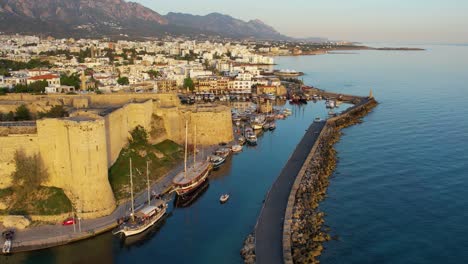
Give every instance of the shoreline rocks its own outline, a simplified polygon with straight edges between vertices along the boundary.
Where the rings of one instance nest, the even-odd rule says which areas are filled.
[[[367,103],[350,111],[328,123],[325,128],[323,135],[319,140],[318,147],[309,164],[304,164],[307,168],[296,194],[295,199],[292,216],[291,241],[291,246],[292,258],[294,263],[319,263],[318,258],[321,254],[324,248],[323,243],[332,239],[329,233],[329,228],[324,228],[324,213],[318,210],[319,204],[326,196],[327,188],[329,184],[329,179],[336,167],[337,160],[334,144],[339,141],[341,134],[341,129],[362,122],[361,118],[371,111],[377,104],[376,100],[371,99]]]
[[[254,264],[256,263],[255,246],[255,241],[254,234],[250,234],[246,239],[244,242],[243,248],[241,249],[240,253],[243,259],[244,259],[244,263],[249,264]]]

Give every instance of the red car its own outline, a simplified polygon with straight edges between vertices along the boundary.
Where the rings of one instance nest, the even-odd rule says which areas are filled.
[[[72,217],[70,217],[63,221],[62,225],[66,226],[75,224],[76,223],[76,219]]]

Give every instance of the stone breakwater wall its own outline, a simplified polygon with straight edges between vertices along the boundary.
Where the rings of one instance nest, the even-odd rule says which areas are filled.
[[[333,146],[339,139],[340,135],[340,130],[345,127],[361,122],[361,118],[367,114],[378,103],[372,98],[362,98],[355,97],[349,99],[360,103],[349,109],[339,116],[328,120],[317,141],[316,141],[294,183],[288,201],[288,205],[285,214],[283,230],[283,260],[285,264],[300,263],[318,263],[317,257],[320,255],[323,249],[322,243],[331,239],[329,235],[322,228],[324,221],[324,214],[317,210],[320,201],[324,199],[328,185],[328,178],[334,170],[336,165],[336,153]]]

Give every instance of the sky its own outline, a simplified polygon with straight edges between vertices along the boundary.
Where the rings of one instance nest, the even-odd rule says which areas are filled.
[[[243,20],[259,19],[286,35],[294,37],[324,37],[334,40],[343,40],[365,42],[447,43],[468,43],[468,0],[282,0],[238,0],[234,1],[218,0],[129,0],[140,3],[164,15],[169,12],[178,12],[202,15],[217,12],[230,15]]]

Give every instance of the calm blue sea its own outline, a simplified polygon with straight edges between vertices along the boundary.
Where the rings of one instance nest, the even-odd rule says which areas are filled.
[[[346,93],[367,95],[371,87],[380,104],[366,119],[364,123],[344,130],[343,138],[337,145],[339,163],[328,190],[327,198],[320,207],[326,214],[326,223],[339,240],[326,243],[324,253],[320,259],[322,263],[468,263],[468,111],[466,105],[468,98],[468,46],[424,46],[426,51],[413,52],[383,51],[359,51],[355,54],[286,58],[279,59],[279,64],[284,67],[293,68],[306,72],[305,81],[325,89]]]
[[[277,58],[278,68],[293,69],[305,72],[304,81],[309,84],[336,92],[367,95],[371,87],[380,104],[366,119],[364,123],[344,130],[343,138],[337,145],[339,160],[338,167],[331,180],[327,197],[320,207],[326,214],[326,223],[338,240],[326,243],[324,252],[320,260],[324,263],[468,263],[468,107],[468,46],[423,46],[428,50],[415,52],[381,51],[359,51],[348,54]],[[327,112],[322,102],[301,107],[292,107],[295,113],[288,120],[279,121],[277,131],[265,133],[260,139],[258,148],[247,148],[241,155],[236,155],[219,171],[212,174],[209,188],[192,206],[182,209],[171,209],[171,213],[160,227],[132,244],[123,244],[109,233],[94,239],[59,248],[0,258],[0,263],[201,263],[241,263],[239,252],[244,239],[254,226],[265,195],[315,116],[325,117]],[[231,200],[223,206],[218,203],[220,194],[231,192]]]

